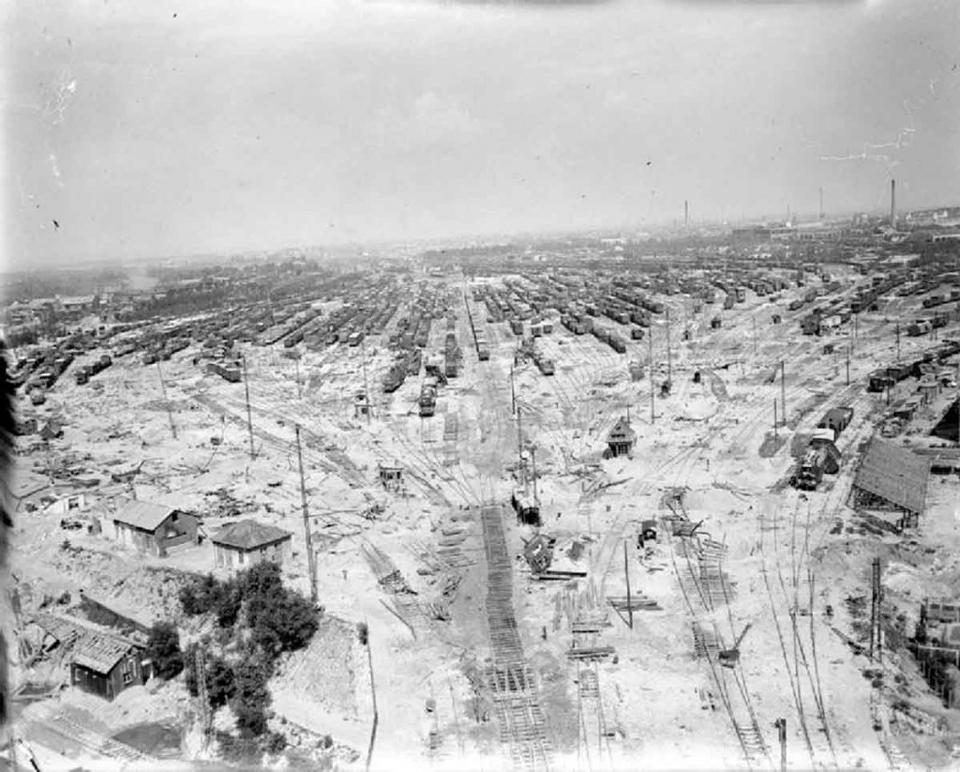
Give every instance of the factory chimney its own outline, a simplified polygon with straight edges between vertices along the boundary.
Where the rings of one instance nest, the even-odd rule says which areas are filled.
[[[685,200],[684,205],[685,216],[684,221],[684,228],[687,229],[689,221],[688,212],[688,202],[689,201]]]
[[[896,209],[895,186],[895,179],[891,179],[891,191],[890,214],[890,223],[891,227],[896,228]]]
[[[823,195],[823,189],[824,188],[820,187],[819,192],[820,196],[819,219],[822,221],[824,218]]]

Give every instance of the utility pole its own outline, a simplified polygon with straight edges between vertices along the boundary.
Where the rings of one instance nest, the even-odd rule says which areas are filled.
[[[847,347],[846,366],[846,385],[849,386],[850,382],[850,359],[851,347],[849,346]]]
[[[516,398],[514,376],[514,363],[511,364],[510,373],[511,399],[512,411],[515,415],[516,411],[517,413]]]
[[[672,378],[671,355],[670,324],[670,312],[669,307],[666,310],[666,330],[667,344],[668,384],[670,384],[672,389]]]
[[[245,387],[245,394],[246,408],[248,423],[248,429],[251,461],[254,458],[254,441],[252,429],[252,422],[250,401],[249,394],[249,382],[247,372],[246,361],[245,356],[242,357],[243,375],[243,379]]]
[[[869,657],[872,661],[876,652],[877,662],[882,662],[881,647],[881,605],[882,595],[880,563],[879,557],[874,557],[871,566],[871,623]]]
[[[295,372],[297,387],[298,400],[302,399],[301,384],[299,370],[299,359],[294,359],[295,365]]]
[[[369,395],[367,377],[365,353],[364,338],[361,338],[360,344],[361,346],[361,355],[364,389],[364,395],[365,411],[368,424],[370,421],[370,412]]]
[[[532,486],[535,505],[539,505],[537,486],[537,477],[535,459],[535,446],[531,445],[531,464]]]
[[[167,412],[173,438],[176,439],[177,437],[176,429],[170,405],[166,394],[165,385],[159,359],[156,362],[160,380],[162,395]]]
[[[899,364],[900,358],[900,326],[897,322],[896,329],[896,360]]]
[[[649,359],[650,395],[651,424],[655,423],[655,392],[653,358],[653,326],[651,325],[649,329],[649,348],[650,352]]]
[[[521,483],[525,493],[527,485],[523,455],[522,440],[522,424],[521,411],[519,406],[517,406],[517,432],[518,454],[519,468],[521,479]]]
[[[757,343],[758,345],[757,336],[757,324],[756,319],[754,316],[753,321],[754,355],[757,356]]]
[[[370,671],[370,681],[372,698],[373,716],[372,728],[365,769],[369,772],[371,761],[378,725],[378,713],[376,697],[372,656],[369,625],[367,625],[366,646],[368,654],[368,663]]]
[[[631,599],[631,594],[629,574],[629,566],[627,541],[624,539],[624,557],[625,569],[627,601],[629,624],[629,628],[633,630],[633,619]]]
[[[311,601],[316,604],[318,600],[318,596],[315,557],[312,545],[312,536],[310,530],[308,509],[300,436],[300,427],[298,423],[295,428],[296,433],[297,451],[301,489],[302,511],[305,540],[310,578]]]
[[[777,401],[776,396],[773,401],[773,411],[774,421],[773,423],[775,436],[775,440],[779,439],[778,438],[778,428],[777,405]]]
[[[778,735],[781,752],[780,766],[781,772],[786,772],[787,767],[786,748],[786,718],[778,718],[773,725],[778,729]]]
[[[782,413],[781,418],[785,428],[787,423],[786,399],[785,376],[785,364],[783,359],[780,363],[781,367],[781,381],[782,403]]]

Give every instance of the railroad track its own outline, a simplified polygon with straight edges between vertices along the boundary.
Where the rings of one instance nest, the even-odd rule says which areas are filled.
[[[719,634],[714,623],[708,620],[713,614],[715,607],[712,594],[703,587],[699,569],[695,568],[690,556],[690,547],[683,546],[682,550],[686,560],[686,571],[682,570],[677,560],[676,549],[670,549],[671,562],[686,605],[690,614],[694,633],[695,652],[707,663],[710,674],[740,747],[745,763],[751,768],[768,765],[772,766],[769,748],[764,739],[746,682],[739,661],[731,668],[724,668],[719,661]],[[671,504],[668,498],[668,507],[674,515],[686,519],[681,500]],[[728,606],[729,596],[722,574],[720,578],[724,604]],[[663,533],[671,533],[665,523],[660,526]],[[733,681],[733,690],[727,682],[728,671]],[[670,537],[672,544],[679,537]]]
[[[497,506],[484,506],[480,513],[487,567],[487,591],[486,609],[493,663],[486,675],[496,711],[505,758],[514,770],[535,772],[549,769],[552,755],[546,732],[545,718],[538,699],[537,688],[525,659],[513,606],[512,565],[507,548],[502,519],[502,509]]]

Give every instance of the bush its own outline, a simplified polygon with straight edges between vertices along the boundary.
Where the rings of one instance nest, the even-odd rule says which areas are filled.
[[[298,650],[308,643],[319,626],[319,614],[312,604],[297,594],[283,587],[279,566],[271,562],[263,562],[252,567],[240,575],[240,585],[246,611],[246,619],[253,633],[253,640],[269,657],[274,658],[282,652]]]
[[[364,622],[360,622],[357,627],[359,640],[362,646],[366,646],[368,642],[369,632],[368,625]]]
[[[233,669],[223,660],[219,658],[212,658],[205,667],[206,683],[208,701],[211,707],[215,709],[226,704],[236,694],[236,679]]]
[[[161,678],[168,680],[177,676],[184,668],[183,656],[180,647],[179,634],[175,625],[169,622],[156,622],[151,629],[147,644],[147,656],[152,660],[155,674]]]
[[[282,752],[287,746],[287,739],[283,734],[275,731],[269,731],[265,738],[263,745],[265,751],[269,754],[276,755]]]
[[[238,663],[234,671],[235,689],[231,705],[236,718],[241,738],[259,737],[264,734],[267,728],[266,709],[272,699],[266,684],[270,674],[269,664],[252,657],[248,657]]]

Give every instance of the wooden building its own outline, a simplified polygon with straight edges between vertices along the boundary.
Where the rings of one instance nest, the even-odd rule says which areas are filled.
[[[143,649],[131,640],[104,633],[90,633],[79,638],[73,648],[71,666],[71,684],[85,691],[111,700],[127,687],[146,683],[146,673],[142,659]]]
[[[279,528],[249,519],[225,526],[210,538],[214,546],[216,566],[229,568],[238,567],[243,568],[267,560],[282,563],[284,559],[289,557],[292,545],[292,533]]]
[[[612,428],[608,436],[607,442],[609,456],[616,457],[629,454],[632,448],[636,438],[636,434],[632,429],[629,422],[625,417],[621,417]]]
[[[113,522],[117,541],[125,547],[133,547],[139,551],[163,557],[167,555],[170,549],[181,546],[197,544],[197,528],[198,524],[196,515],[182,511],[174,507],[143,501],[128,501],[120,506],[119,510],[111,517]]]

